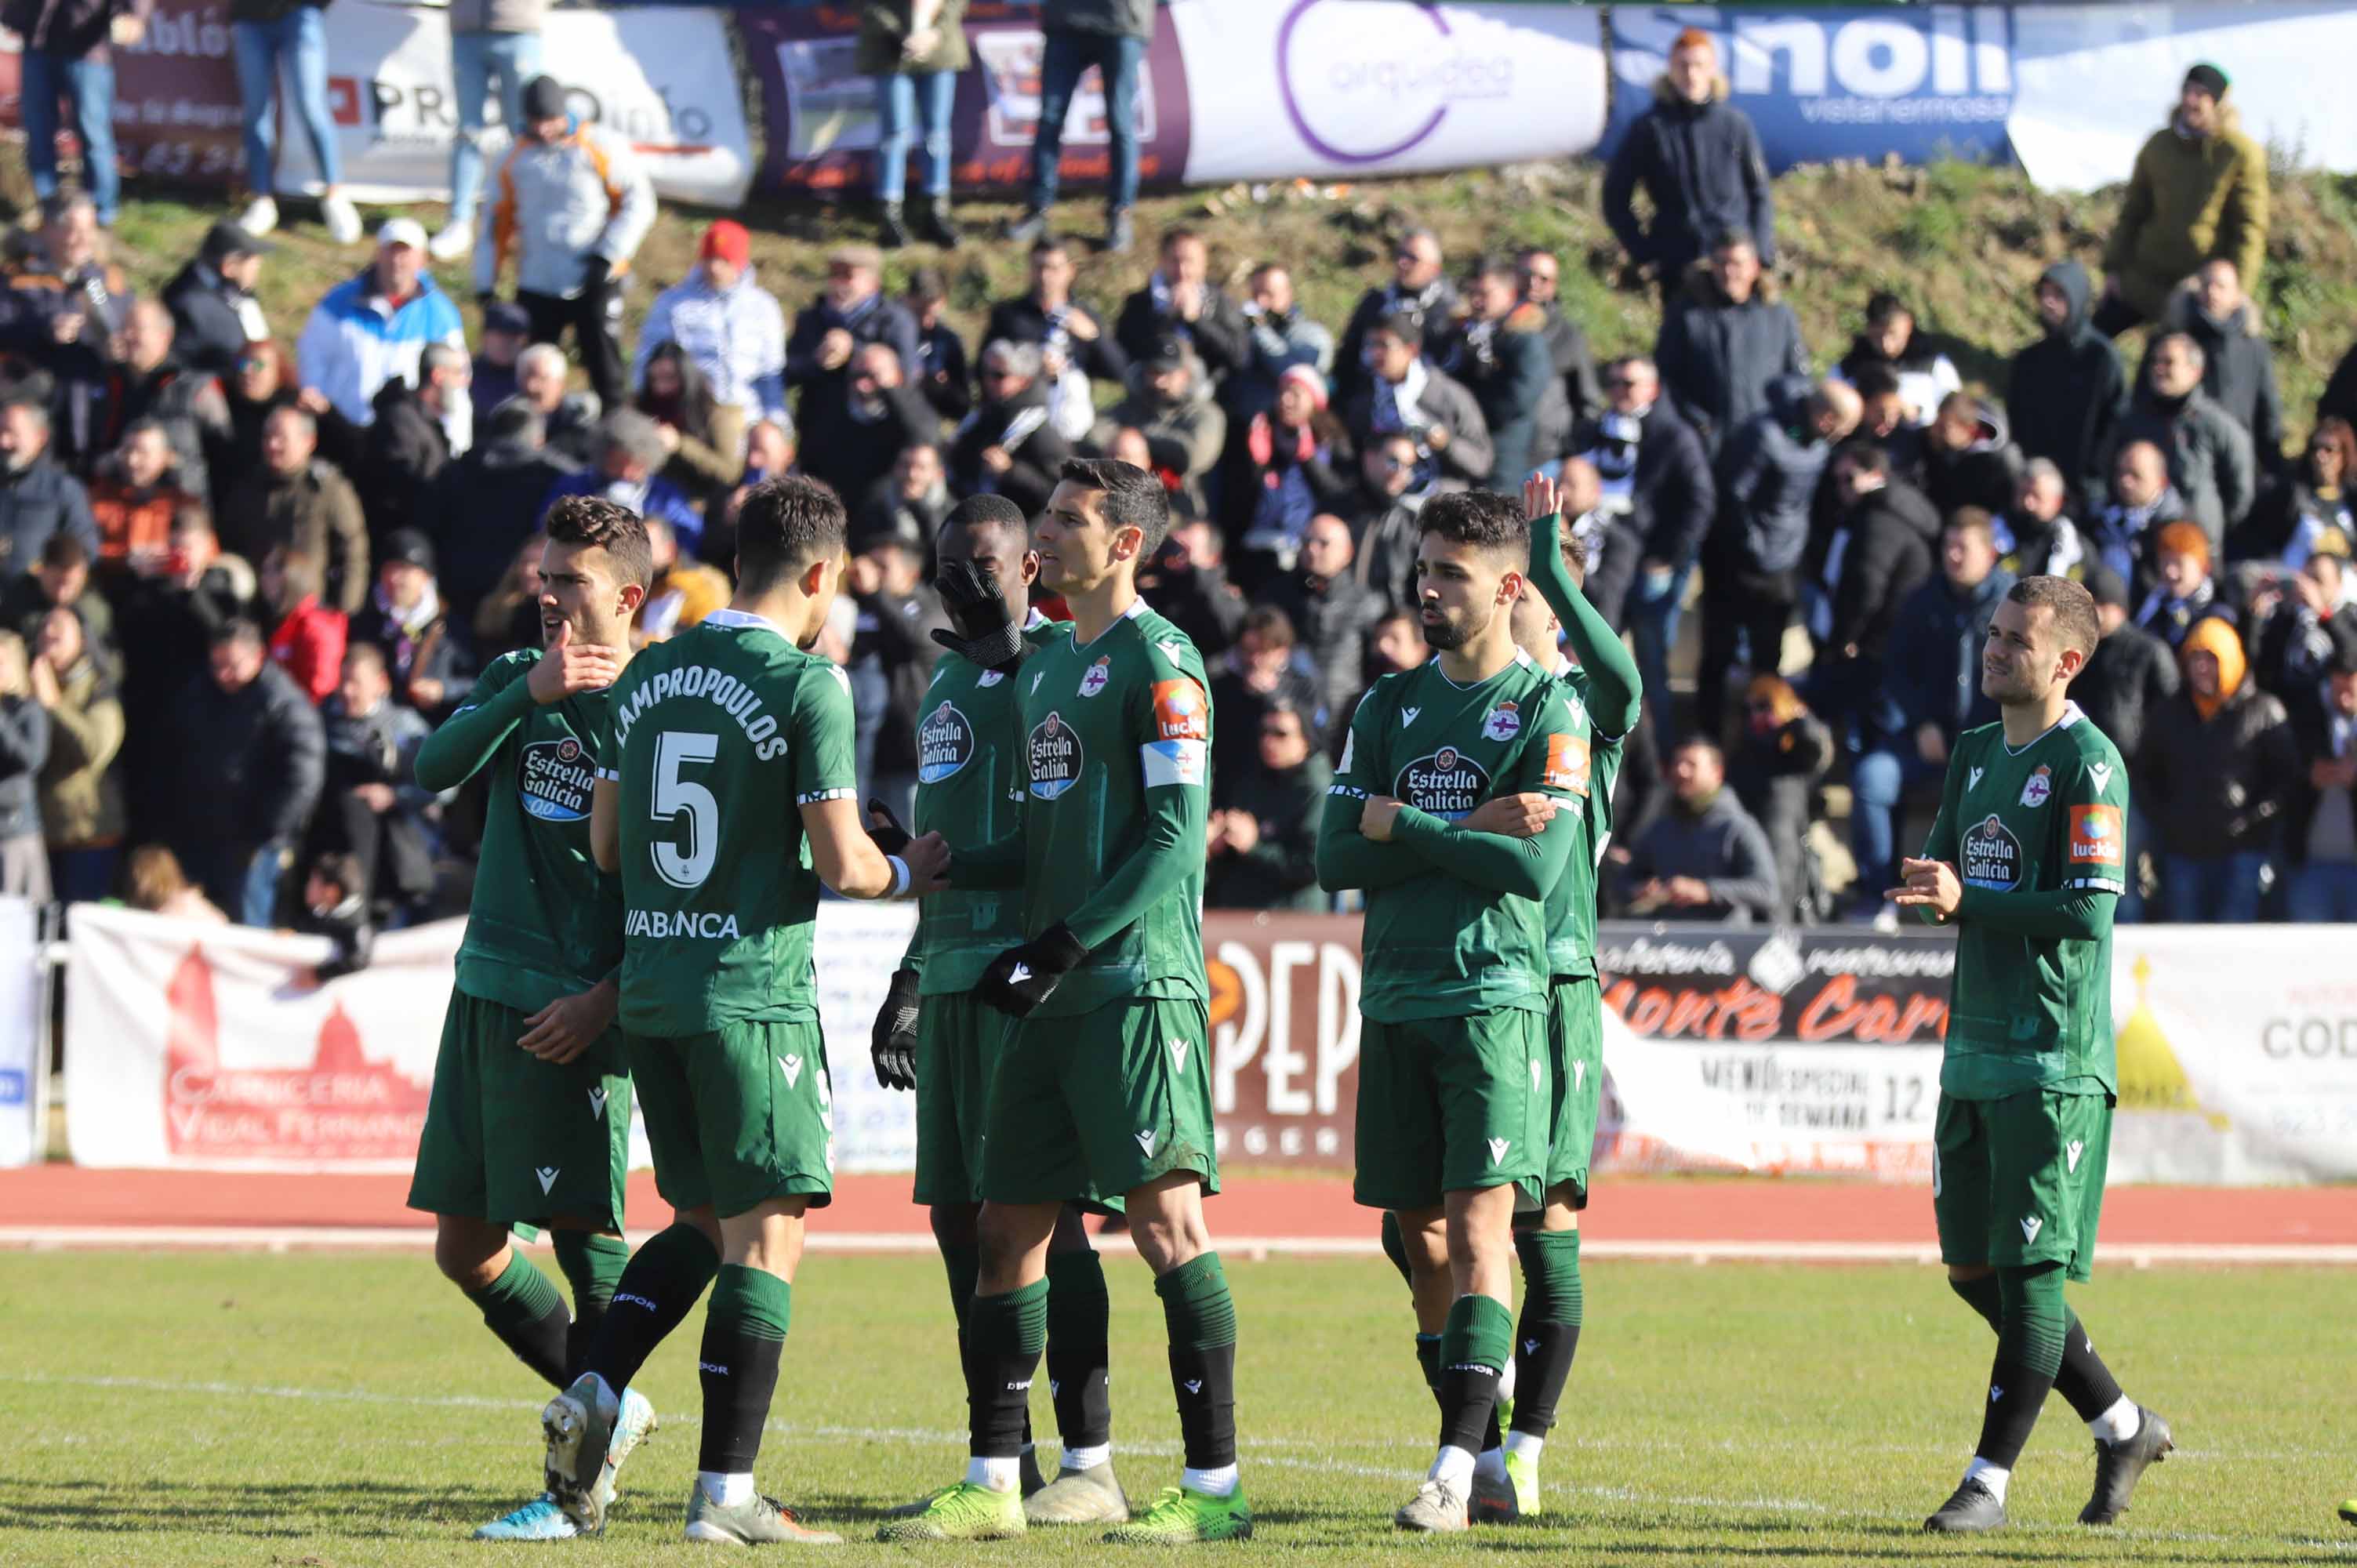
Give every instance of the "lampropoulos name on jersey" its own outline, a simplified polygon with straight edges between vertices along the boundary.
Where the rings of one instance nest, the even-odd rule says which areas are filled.
[[[523,746],[519,775],[519,789],[524,811],[542,821],[574,822],[588,818],[596,781],[590,759],[578,739],[568,737],[534,741]]]
[[[741,936],[735,913],[632,909],[627,914],[625,936],[665,940],[678,939],[735,940]]]
[[[738,723],[761,761],[770,761],[785,753],[789,742],[752,689],[735,677],[704,665],[691,665],[662,671],[638,688],[615,714],[615,736],[618,750],[636,720],[648,709],[673,697],[701,697],[716,704]]]
[[[955,707],[945,700],[922,720],[918,730],[918,777],[920,783],[931,784],[948,779],[963,768],[974,754],[975,737],[972,723]]]
[[[1053,800],[1068,790],[1079,779],[1083,762],[1082,747],[1076,731],[1062,722],[1059,712],[1051,711],[1028,734],[1027,747],[1030,795],[1039,800]]]
[[[1488,795],[1491,781],[1484,769],[1453,746],[1445,746],[1434,753],[1409,762],[1400,772],[1396,786],[1396,798],[1431,815],[1452,821],[1460,820],[1476,809]]]
[[[1972,827],[1963,837],[1961,851],[1961,880],[1969,885],[1999,891],[2011,890],[2019,884],[2023,861],[2020,843],[1996,814],[1991,814]]]

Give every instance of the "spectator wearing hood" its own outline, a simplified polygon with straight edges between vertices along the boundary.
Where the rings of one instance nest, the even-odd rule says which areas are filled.
[[[1356,485],[1344,515],[1354,537],[1354,575],[1391,610],[1409,609],[1415,603],[1415,564],[1420,543],[1419,517],[1422,505],[1437,490],[1417,481],[1418,448],[1412,435],[1397,431],[1359,449]]]
[[[2011,361],[2006,406],[2012,435],[2026,456],[2054,461],[2072,486],[2077,506],[2088,507],[2104,493],[2109,480],[2106,455],[2115,449],[2115,427],[2126,408],[2128,387],[2120,357],[2109,336],[2093,328],[2088,318],[2090,285],[2083,266],[2069,260],[2046,268],[2036,288],[2035,304],[2044,336],[2018,351]]]
[[[2142,755],[2138,788],[2155,828],[2162,857],[2162,905],[2169,919],[2179,923],[2249,923],[2258,919],[2265,874],[2299,783],[2301,756],[2283,703],[2248,679],[2243,645],[2232,626],[2212,618],[2194,627],[2178,651],[2183,686],[2156,714]]]
[[[1923,435],[1923,490],[1943,515],[1971,506],[1996,516],[2015,504],[2025,459],[2010,439],[2003,413],[1996,404],[1963,392],[1953,392],[1943,399]]]
[[[739,463],[747,426],[758,420],[782,416],[786,403],[787,336],[782,308],[777,297],[756,285],[748,231],[736,220],[724,219],[710,223],[699,242],[698,263],[682,282],[656,295],[643,325],[631,373],[632,382],[644,390],[652,360],[664,345],[675,345],[694,366],[708,392],[712,407],[704,443],[726,463]],[[899,322],[888,317],[877,323],[878,331],[897,330]]]
[[[530,343],[530,321],[521,306],[510,302],[494,301],[482,308],[479,347],[471,362],[469,391],[478,424],[487,422],[491,411],[521,392],[519,360]]]
[[[1339,517],[1322,514],[1311,520],[1304,538],[1297,566],[1262,589],[1261,601],[1286,613],[1318,671],[1323,708],[1329,714],[1340,714],[1363,685],[1363,657],[1367,637],[1384,611],[1381,596],[1352,575],[1353,546],[1349,526]]]
[[[1281,263],[1265,261],[1250,274],[1248,295],[1241,308],[1250,332],[1247,362],[1221,390],[1222,402],[1235,424],[1269,411],[1276,403],[1284,376],[1297,368],[1311,370],[1325,385],[1331,374],[1335,353],[1333,335],[1324,325],[1309,317],[1298,302],[1288,269]]]
[[[1605,218],[1633,264],[1659,279],[1665,299],[1674,296],[1689,269],[1733,231],[1748,236],[1760,261],[1772,265],[1775,254],[1773,197],[1759,139],[1748,117],[1731,104],[1729,84],[1719,70],[1717,42],[1709,33],[1689,27],[1673,43],[1664,73],[1654,82],[1652,103],[1622,139],[1606,171],[1602,198]],[[1650,226],[1641,225],[1630,199],[1640,188],[1649,196],[1653,214]],[[1739,413],[1721,422],[1722,429],[1739,421]],[[1789,367],[1805,374],[1805,362]]]
[[[1460,306],[1454,287],[1445,274],[1443,252],[1437,233],[1421,226],[1407,229],[1394,247],[1393,282],[1366,291],[1355,306],[1334,352],[1332,382],[1336,403],[1346,407],[1365,386],[1369,378],[1368,337],[1383,323],[1405,323],[1424,357],[1437,363],[1446,357]]]
[[[2255,285],[2265,254],[2269,216],[2268,174],[2264,150],[2241,129],[2238,108],[2227,102],[2230,80],[2216,65],[2201,62],[2188,71],[2169,125],[2150,137],[2137,155],[2104,261],[2108,285],[2093,326],[2108,336],[2163,315],[2169,294],[2210,259],[2224,258],[2233,263],[2244,288]]]
[[[277,248],[224,220],[210,226],[197,255],[182,266],[167,285],[161,296],[176,325],[175,344],[180,360],[191,371],[227,379],[248,344],[271,338],[270,327],[256,295],[264,257]]]
[[[1515,253],[1515,270],[1520,299],[1540,309],[1544,337],[1575,425],[1598,412],[1606,401],[1585,330],[1563,310],[1559,299],[1560,261],[1552,251],[1528,245]]]
[[[1342,431],[1328,412],[1328,393],[1322,376],[1305,363],[1286,370],[1273,407],[1231,424],[1220,492],[1222,532],[1236,543],[1238,579],[1248,593],[1257,593],[1262,584],[1293,570],[1313,518],[1348,504],[1351,486],[1333,467],[1348,452]]]
[[[337,689],[350,637],[350,617],[323,602],[325,577],[323,564],[316,556],[280,546],[264,558],[258,571],[260,594],[255,607],[268,633],[267,651],[315,703],[325,702]]]
[[[1195,231],[1180,227],[1167,231],[1161,240],[1158,266],[1144,286],[1127,297],[1116,319],[1115,338],[1133,361],[1153,358],[1164,338],[1175,335],[1191,348],[1213,387],[1247,364],[1251,334],[1239,306],[1209,279],[1209,247]]]
[[[527,402],[513,398],[490,413],[469,451],[441,469],[425,489],[418,512],[436,555],[439,587],[457,625],[471,626],[476,609],[535,530],[547,494],[573,467],[546,450],[540,415]]]
[[[1963,390],[1961,378],[1950,358],[1927,344],[1917,332],[1914,314],[1898,295],[1884,290],[1869,297],[1864,328],[1836,368],[1838,377],[1857,387],[1861,373],[1870,367],[1885,368],[1896,381],[1908,423],[1918,427],[1929,424],[1945,398]]]
[[[236,555],[253,562],[282,546],[318,555],[329,563],[329,586],[333,601],[349,614],[360,610],[370,590],[369,541],[361,501],[348,479],[317,452],[317,422],[306,409],[289,406],[274,410],[265,426],[263,446],[264,465],[227,495],[219,514],[222,542]]]
[[[1522,300],[1513,266],[1501,257],[1479,261],[1466,282],[1466,314],[1446,367],[1473,395],[1491,434],[1493,451],[1491,472],[1503,482],[1559,462],[1571,434],[1571,412],[1544,334],[1545,320],[1543,310]]]
[[[582,123],[569,111],[565,87],[544,74],[527,83],[514,142],[494,175],[475,251],[474,286],[479,299],[494,295],[508,262],[515,264],[516,299],[531,318],[533,340],[558,345],[569,328],[602,407],[619,407],[628,392],[619,337],[624,285],[632,259],[652,225],[657,209],[649,174],[630,145],[604,127]]]
[[[668,454],[660,474],[692,499],[708,505],[726,494],[742,477],[741,426],[730,436],[721,430],[722,417],[702,368],[676,340],[660,345],[641,362],[633,408],[652,419]]]
[[[1488,481],[1494,467],[1494,446],[1480,403],[1465,386],[1426,360],[1421,349],[1421,327],[1405,315],[1376,325],[1366,336],[1365,378],[1346,408],[1345,424],[1354,447],[1365,452],[1382,437],[1403,432],[1417,444],[1416,489],[1461,489]]]
[[[2299,748],[2300,767],[2285,814],[2286,909],[2290,920],[2305,923],[2357,922],[2357,630],[2337,634],[2321,676],[2288,696],[2286,708]]]
[[[417,530],[404,530],[388,538],[369,605],[351,620],[349,643],[372,645],[380,650],[396,698],[434,721],[445,716],[466,692],[465,680],[470,672],[465,647],[440,595],[435,575],[436,562],[430,541]]]
[[[2077,523],[2068,514],[2068,484],[2060,467],[2042,456],[2028,462],[2016,487],[2012,504],[1994,521],[2001,564],[2016,576],[2057,575],[2083,582],[2089,562],[2089,547]]]
[[[1698,718],[1704,736],[1720,735],[1727,684],[1737,662],[1738,638],[1749,643],[1749,667],[1753,674],[1779,672],[1785,630],[1800,598],[1801,570],[1809,540],[1812,500],[1835,446],[1857,426],[1860,403],[1853,388],[1830,379],[1814,386],[1796,375],[1780,381],[1770,394],[1770,406],[1733,433],[1719,465],[1717,515],[1702,553],[1704,634],[1697,686]]]
[[[2016,579],[1998,566],[1991,521],[1986,513],[1968,510],[1948,520],[1941,536],[1939,571],[1902,601],[1889,640],[1883,703],[1859,719],[1858,754],[1852,768],[1851,849],[1859,869],[1854,914],[1882,917],[1881,890],[1897,885],[1900,817],[1909,800],[1938,787],[1960,734],[1997,718],[1996,704],[1981,692],[1981,658],[1990,619]]]
[[[81,544],[88,559],[99,559],[102,546],[83,485],[68,474],[49,454],[50,424],[48,412],[39,402],[19,395],[0,400],[0,585],[30,569],[53,534],[70,534]]]
[[[372,542],[382,542],[398,531],[425,522],[420,505],[424,491],[450,461],[472,444],[474,412],[468,388],[470,363],[465,349],[435,342],[420,357],[417,386],[392,380],[378,391],[373,405],[375,416],[361,442],[361,454],[354,472]]]
[[[2220,597],[2211,572],[2212,554],[2208,539],[2198,525],[2183,521],[2164,525],[2155,537],[2156,584],[2145,598],[2136,617],[2137,626],[2158,637],[2173,650],[2179,649],[2194,625],[2214,617],[2233,625],[2237,618],[2233,608]]]
[[[1732,229],[1719,238],[1710,254],[1686,270],[1684,287],[1667,301],[1654,358],[1664,385],[1681,414],[1696,431],[1714,457],[1734,432],[1768,407],[1768,389],[1781,377],[1810,374],[1809,356],[1796,316],[1778,296],[1774,279],[1763,272],[1760,250],[1749,231]]]
[[[902,450],[938,440],[941,421],[920,392],[907,382],[902,363],[889,346],[872,342],[857,349],[848,368],[846,395],[840,404],[826,403],[817,411],[818,423],[806,422],[804,471],[834,487],[839,495],[856,500],[890,473]]]
[[[465,338],[458,308],[426,270],[425,234],[415,220],[396,217],[379,229],[375,258],[360,274],[330,290],[312,311],[298,342],[296,352],[302,389],[318,393],[349,424],[364,427],[374,420],[374,396],[388,381],[415,381],[425,345],[440,341],[464,352]]]
[[[2279,477],[2285,467],[2283,416],[2271,348],[2265,335],[2259,305],[2244,292],[2233,261],[2222,258],[2211,260],[2170,296],[2159,320],[2160,331],[2189,336],[2202,354],[2201,389],[2251,436],[2259,481],[2266,482]]]
[[[1941,513],[1919,489],[1891,474],[1888,456],[1871,442],[1854,438],[1834,454],[1825,489],[1833,514],[1832,531],[1813,553],[1812,572],[1827,603],[1827,618],[1813,666],[1812,685],[1819,709],[1842,719],[1868,708],[1884,676],[1889,641],[1901,605],[1932,574],[1941,537]]]
[[[115,451],[102,460],[89,489],[91,514],[98,532],[98,571],[111,583],[126,575],[149,575],[163,570],[169,553],[172,523],[184,509],[202,503],[182,483],[166,428],[158,420],[142,419],[126,428]]]
[[[2222,545],[2228,531],[2243,522],[2255,497],[2255,451],[2249,434],[2201,389],[2204,358],[2199,345],[2186,333],[2169,333],[2158,338],[2148,354],[2139,386],[2115,432],[2115,449],[2138,441],[2149,441],[2164,453],[2171,483],[2215,546]]]
[[[1653,919],[1739,925],[1772,922],[1783,907],[1772,849],[1764,832],[1726,784],[1727,760],[1717,744],[1695,736],[1671,751],[1664,772],[1669,800],[1632,837],[1619,879],[1623,908],[1632,916]]]
[[[2303,458],[2288,481],[2266,493],[2245,523],[2227,542],[2230,561],[2273,561],[2296,569],[2319,550],[2347,556],[2357,552],[2357,510],[2352,510],[2350,486],[2357,483],[2357,433],[2346,420],[2331,415],[2320,420],[2309,440]]]
[[[980,357],[980,396],[974,412],[958,427],[947,460],[952,489],[963,494],[1001,494],[1032,518],[1044,510],[1063,464],[1074,455],[1072,446],[1050,424],[1047,389],[1040,383],[1041,352],[1037,344],[994,339]]]
[[[637,410],[626,408],[607,415],[599,424],[600,466],[565,475],[549,490],[537,515],[544,518],[548,507],[565,495],[599,495],[643,516],[662,515],[678,534],[681,549],[696,555],[704,535],[704,520],[681,490],[660,474],[669,454],[655,421]]]
[[[1107,411],[1092,430],[1091,440],[1100,449],[1108,450],[1122,430],[1134,429],[1146,437],[1151,466],[1189,516],[1208,516],[1207,483],[1224,449],[1227,436],[1227,416],[1215,400],[1201,362],[1178,334],[1166,334],[1131,368],[1128,395]]]
[[[2163,525],[2191,517],[2191,510],[2170,482],[2163,449],[2148,440],[2123,444],[2113,462],[2109,498],[2091,518],[2086,537],[2093,556],[2121,576],[2138,603],[2158,579],[2152,542]]]

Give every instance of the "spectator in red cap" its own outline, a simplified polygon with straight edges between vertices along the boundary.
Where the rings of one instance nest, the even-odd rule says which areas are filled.
[[[1667,298],[1675,293],[1686,270],[1730,230],[1749,233],[1763,265],[1773,266],[1775,256],[1772,196],[1759,139],[1749,119],[1729,102],[1729,84],[1719,67],[1717,43],[1711,34],[1691,26],[1679,34],[1653,91],[1653,103],[1624,136],[1609,166],[1602,195],[1605,217],[1635,266],[1651,269]],[[1650,225],[1640,224],[1630,198],[1642,187],[1654,209]]]
[[[702,374],[713,399],[711,446],[732,459],[743,455],[745,430],[755,422],[785,419],[786,324],[780,301],[754,283],[749,233],[742,224],[725,219],[711,223],[700,242],[698,265],[680,283],[662,293],[653,302],[643,326],[631,374],[632,384],[644,385],[649,361],[664,343],[677,343]]]

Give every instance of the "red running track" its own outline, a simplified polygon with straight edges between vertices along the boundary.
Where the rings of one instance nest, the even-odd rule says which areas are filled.
[[[0,1230],[161,1227],[267,1229],[428,1227],[432,1218],[404,1208],[407,1179],[397,1176],[300,1176],[93,1169],[50,1165],[0,1172]],[[1931,1242],[1930,1198],[1924,1188],[1805,1179],[1690,1179],[1654,1177],[1602,1183],[1582,1227],[1597,1240],[1629,1243],[1728,1242],[1924,1244]],[[2357,1247],[2357,1195],[2341,1188],[2217,1188],[2123,1187],[2107,1194],[2103,1221],[2104,1245]],[[1213,1233],[1240,1237],[1364,1240],[1374,1233],[1372,1215],[1351,1204],[1345,1178],[1245,1176],[1210,1206]],[[842,1177],[831,1207],[813,1217],[813,1232],[923,1233],[925,1213],[909,1202],[908,1176]],[[633,1228],[653,1226],[667,1216],[645,1172],[630,1181],[629,1204]]]

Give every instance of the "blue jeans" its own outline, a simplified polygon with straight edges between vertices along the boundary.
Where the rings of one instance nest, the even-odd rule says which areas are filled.
[[[2290,870],[2287,893],[2287,908],[2289,919],[2303,923],[2357,923],[2357,863],[2313,861]]]
[[[120,175],[112,122],[115,80],[111,62],[87,57],[72,59],[46,50],[27,49],[21,58],[22,114],[31,180],[36,196],[45,200],[58,190],[56,138],[59,126],[59,99],[71,102],[74,132],[81,144],[85,183],[95,204],[100,223],[113,226],[120,200]]]
[[[1665,756],[1676,735],[1669,671],[1669,655],[1674,645],[1682,612],[1681,605],[1693,571],[1692,565],[1674,571],[1663,591],[1654,593],[1654,585],[1641,567],[1625,603],[1624,617],[1633,642],[1644,690],[1644,703],[1653,721],[1655,744]]]
[[[1851,846],[1859,876],[1852,896],[1859,901],[1879,903],[1884,891],[1898,885],[1898,835],[1908,791],[1942,770],[1923,761],[1910,736],[1901,736],[1858,755],[1852,768]]]
[[[908,153],[921,122],[925,166],[924,191],[929,198],[947,197],[952,180],[952,113],[955,96],[956,72],[941,71],[920,74],[897,73],[875,78],[880,130],[875,196],[881,201],[899,202],[904,198]]]
[[[2211,857],[2197,857],[2173,854],[2164,855],[2161,901],[2167,919],[2175,923],[2252,923],[2257,921],[2262,892],[2259,879],[2269,857],[2265,852],[2248,851]]]
[[[1046,35],[1040,70],[1040,110],[1033,150],[1032,180],[1027,206],[1041,212],[1053,206],[1058,193],[1064,124],[1080,78],[1092,64],[1100,69],[1106,101],[1114,176],[1107,206],[1118,211],[1135,205],[1138,183],[1138,150],[1135,134],[1135,90],[1147,40],[1127,36],[1058,32]]]
[[[239,867],[233,902],[228,908],[237,925],[267,929],[274,926],[280,886],[289,863],[288,845],[282,841],[272,841],[256,847]]]
[[[292,61],[296,95],[296,108],[306,127],[324,185],[332,188],[340,184],[339,152],[330,119],[327,97],[327,48],[322,11],[316,5],[303,5],[275,22],[233,22],[231,29],[242,112],[242,133],[248,185],[257,194],[270,194],[274,188],[276,109],[282,61]]]
[[[497,79],[502,124],[512,134],[522,119],[522,86],[540,70],[542,38],[536,33],[459,32],[452,36],[453,69],[458,125],[452,154],[450,220],[455,226],[471,223],[478,210],[484,177],[483,143],[488,122],[487,112],[493,82]]]

